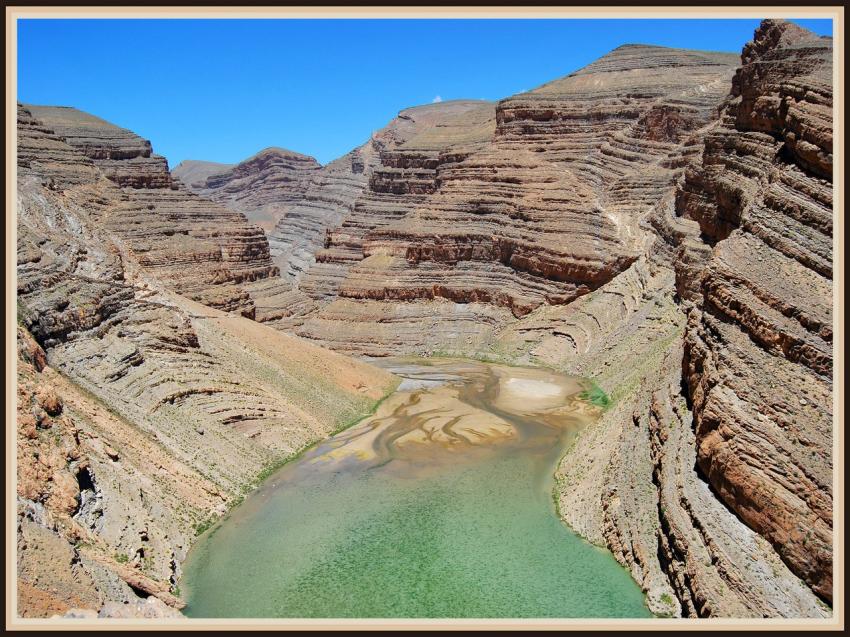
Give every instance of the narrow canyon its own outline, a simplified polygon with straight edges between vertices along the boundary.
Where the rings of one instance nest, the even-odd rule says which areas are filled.
[[[381,438],[388,459],[448,435],[464,448],[517,431],[566,404],[587,415],[569,435],[493,451],[507,463],[552,453],[540,516],[554,503],[555,527],[542,517],[529,535],[528,556],[562,532],[611,579],[629,612],[666,617],[829,618],[833,599],[833,41],[783,20],[764,20],[740,54],[626,44],[572,74],[499,101],[457,100],[407,108],[363,144],[326,166],[298,152],[271,146],[235,165],[187,160],[173,168],[139,135],[72,107],[17,104],[17,606],[21,617],[73,615],[176,617],[196,606],[223,613],[226,597],[198,601],[203,580],[188,594],[180,587],[192,545],[214,552],[212,578],[230,565],[215,549],[234,533],[227,520],[212,540],[206,532],[223,518],[254,519],[264,497],[297,509],[306,503],[269,487],[301,471],[305,458],[331,457],[352,441],[362,458],[380,441],[367,429],[379,421],[395,434]],[[411,370],[401,356],[480,384],[490,377],[486,409],[453,384],[410,395]],[[538,373],[572,388],[553,406],[511,405],[507,379],[533,392]],[[447,411],[440,432],[391,420],[410,396]],[[543,592],[527,605],[528,611],[604,613],[608,606],[539,605]],[[436,612],[501,612],[495,605],[454,609],[449,599],[435,599]],[[467,493],[489,524],[487,490],[471,485]],[[554,556],[543,582],[551,597],[560,584]],[[368,478],[357,478],[351,497],[367,498]],[[273,616],[271,597],[257,600],[256,612]],[[492,552],[508,561],[515,547],[505,543]],[[396,528],[417,537],[392,506]],[[295,529],[292,551],[310,535]],[[330,507],[339,495],[319,485]],[[310,584],[325,592],[323,571]],[[504,529],[522,529],[514,515]],[[325,480],[318,469],[303,480]]]

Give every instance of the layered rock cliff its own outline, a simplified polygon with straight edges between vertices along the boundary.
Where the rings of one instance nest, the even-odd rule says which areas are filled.
[[[301,205],[292,207],[270,235],[270,244],[284,275],[288,275],[312,300],[322,300],[335,293],[336,284],[346,270],[349,233],[344,228],[355,227],[356,218],[372,218],[371,213],[358,210],[357,217],[349,221],[352,212],[373,179],[381,181],[383,169],[380,158],[381,153],[397,148],[409,139],[441,127],[458,114],[487,108],[487,103],[472,101],[451,101],[404,110],[382,130],[373,133],[368,141],[345,156],[323,168],[320,174],[311,184]]]
[[[171,173],[195,193],[245,214],[249,221],[259,226],[268,234],[282,216],[286,215],[290,205],[303,199],[308,186],[321,167],[314,158],[281,148],[270,147],[233,166],[225,166],[220,170],[213,170],[209,162],[190,161],[181,163]]]
[[[609,281],[637,259],[645,239],[637,224],[683,169],[691,134],[709,121],[714,108],[728,91],[736,56],[625,45],[592,65],[565,78],[498,103],[494,112],[479,107],[379,155],[382,162],[348,219],[329,235],[328,248],[317,254],[317,265],[305,277],[304,291],[322,290],[324,306],[297,328],[299,334],[339,348],[370,354],[435,349],[428,332],[415,327],[425,317],[437,317],[437,333],[458,335],[442,349],[475,347],[506,325],[544,305],[567,304]],[[326,264],[334,264],[333,279]]]
[[[268,256],[252,264],[246,238],[257,234],[241,217],[183,191],[152,185],[153,168],[134,169],[115,164],[126,154],[143,164],[147,146],[96,121],[88,131],[62,135],[21,106],[18,111],[17,252],[18,354],[17,438],[18,494],[18,610],[24,616],[46,616],[75,607],[99,609],[107,600],[126,602],[153,595],[175,608],[181,605],[176,587],[181,562],[196,534],[246,494],[262,471],[367,411],[394,383],[388,373],[310,345],[237,315],[199,304],[173,291],[238,289],[230,260],[242,271],[271,272]],[[176,260],[184,249],[191,256],[191,267],[182,264],[183,279],[197,278],[188,285],[168,275],[179,267],[150,259],[152,250]],[[39,108],[78,131],[88,125],[85,114]]]
[[[693,290],[687,301],[688,322],[685,340],[685,378],[693,411],[698,465],[722,501],[748,525],[771,542],[788,567],[825,599],[832,601],[833,340],[832,43],[791,24],[770,22],[763,24],[745,50],[718,128],[706,138],[702,158],[687,174],[677,197],[677,213],[698,222],[703,240],[714,247],[695,282],[681,283]]]
[[[832,593],[832,333],[831,42],[788,23],[765,20],[746,49],[717,117],[697,134],[686,171],[641,224],[651,239],[648,250],[624,274],[565,308],[544,307],[503,331],[489,351],[594,377],[614,401],[603,418],[583,434],[564,458],[557,474],[562,516],[587,537],[611,549],[649,593],[649,605],[659,613],[717,617],[826,616]]]
[[[179,294],[213,307],[254,317],[256,300],[247,287],[251,282],[275,277],[278,271],[271,260],[267,241],[259,228],[248,223],[243,215],[194,195],[171,178],[165,158],[152,153],[150,143],[130,132],[91,115],[66,107],[28,106],[28,112],[57,139],[76,151],[118,188],[101,202],[95,200],[90,207],[91,214],[97,214],[97,223],[118,237],[147,273]]]

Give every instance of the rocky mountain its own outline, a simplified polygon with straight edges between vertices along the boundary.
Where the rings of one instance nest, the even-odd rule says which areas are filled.
[[[749,526],[769,541],[789,568],[825,599],[832,601],[832,448],[833,341],[832,43],[791,24],[767,23],[746,48],[718,126],[706,138],[701,160],[687,173],[677,193],[677,213],[698,223],[704,243],[713,249],[688,258],[690,267],[700,255],[704,262],[699,278],[681,270],[678,287],[688,289],[688,320],[685,337],[685,379],[693,412],[699,467],[721,499]]]
[[[692,133],[707,123],[728,88],[737,58],[730,54],[714,54],[625,45],[580,72],[496,104],[461,114],[437,129],[380,155],[382,164],[349,217],[328,236],[327,245],[299,286],[321,306],[293,328],[300,334],[335,348],[369,354],[440,349],[471,350],[492,340],[499,330],[542,306],[567,304],[612,279],[636,260],[646,238],[637,224],[683,170]]]
[[[46,546],[75,568],[120,549],[129,559],[97,562],[124,583],[125,563],[144,564],[149,554],[136,524],[125,533],[97,527],[97,501],[130,502],[147,529],[164,529],[157,515],[178,506],[163,493],[180,470],[199,483],[170,528],[155,550],[150,582],[128,584],[175,605],[167,584],[191,539],[185,530],[232,501],[263,465],[329,432],[332,414],[358,414],[393,384],[389,375],[323,348],[354,355],[448,354],[553,368],[594,379],[606,411],[582,432],[560,462],[556,476],[560,515],[579,534],[611,551],[647,593],[649,608],[659,615],[706,617],[822,617],[831,614],[833,525],[832,42],[784,21],[764,20],[741,55],[626,44],[577,72],[497,103],[460,100],[407,109],[363,145],[322,168],[304,156],[273,148],[230,168],[188,161],[171,173],[143,139],[72,108],[19,108],[19,400],[19,521],[19,559],[32,608],[62,609],[120,596],[105,572],[86,565],[92,581],[58,603],[43,584]],[[127,477],[111,453],[140,467],[155,466],[155,447],[179,461]],[[77,526],[102,543],[90,551],[73,544]],[[268,239],[244,215],[275,217]],[[151,451],[122,451],[135,430]],[[147,494],[137,500],[116,494],[129,485]],[[310,359],[309,374],[294,371]]]
[[[562,516],[591,540],[610,548],[648,592],[651,605],[675,599],[676,611],[689,616],[823,616],[832,597],[832,265],[831,106],[832,42],[783,21],[764,21],[746,48],[718,113],[694,138],[685,170],[640,224],[650,241],[646,250],[623,274],[566,307],[544,306],[500,333],[490,352],[558,367],[594,377],[615,402],[598,423],[586,431],[564,458],[558,473]]]
[[[249,221],[261,227],[266,233],[270,232],[280,218],[286,214],[290,204],[303,200],[308,185],[321,167],[314,158],[281,148],[269,147],[234,166],[220,165],[221,169],[214,170],[215,163],[194,161],[183,162],[172,171],[172,175],[183,182],[189,189],[207,199],[214,201],[245,214]]]
[[[301,300],[273,324],[338,350],[359,354],[448,353],[551,366],[595,378],[614,403],[603,419],[578,441],[559,468],[562,516],[576,529],[614,552],[648,593],[654,612],[695,616],[821,616],[831,600],[832,326],[831,42],[785,22],[767,20],[740,56],[625,44],[582,70],[486,108],[469,109],[398,145],[381,148],[367,185],[337,227],[328,229],[324,245],[293,291]],[[283,217],[275,233],[294,232]]]
[[[36,118],[33,130],[44,127],[65,146],[78,151],[69,163],[81,156],[87,160],[97,175],[105,177],[115,188],[108,199],[91,208],[99,213],[98,224],[117,236],[138,261],[145,272],[179,294],[213,307],[254,317],[256,300],[249,288],[249,283],[277,276],[278,271],[271,260],[267,241],[259,228],[248,223],[243,215],[194,195],[172,179],[165,159],[153,153],[150,142],[94,116],[66,107],[26,106],[26,117]],[[37,155],[32,159],[36,164],[51,163],[52,158]]]

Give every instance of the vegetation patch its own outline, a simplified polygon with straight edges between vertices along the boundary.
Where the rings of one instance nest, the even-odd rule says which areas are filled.
[[[604,410],[611,406],[612,402],[613,402],[607,393],[594,381],[590,381],[592,386],[579,394],[579,398],[588,402]]]
[[[200,536],[210,528],[216,521],[217,517],[213,515],[209,517],[196,523],[193,527],[196,536]]]

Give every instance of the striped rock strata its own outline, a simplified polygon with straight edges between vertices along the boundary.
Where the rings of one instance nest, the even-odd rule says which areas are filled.
[[[415,138],[379,154],[381,166],[303,280],[300,291],[318,303],[287,326],[339,350],[373,354],[450,352],[549,366],[595,378],[615,403],[565,456],[557,473],[562,517],[588,538],[611,549],[648,593],[649,606],[659,614],[717,617],[829,616],[832,593],[832,128],[831,42],[784,22],[765,21],[741,56],[628,45],[568,77],[498,103],[491,136],[479,126],[458,125],[469,134],[455,143],[444,136],[422,153]]]
[[[164,283],[173,291],[210,306],[254,317],[255,302],[245,284],[276,276],[277,270],[270,258],[267,241],[260,229],[247,223],[243,215],[196,196],[171,179],[165,159],[152,153],[149,142],[124,129],[72,108],[60,107],[28,106],[28,112],[39,122],[25,143],[41,134],[36,130],[40,125],[72,149],[118,187],[108,198],[93,202],[91,210],[100,225],[117,236],[149,275]],[[35,161],[42,162],[40,155]]]
[[[789,568],[826,600],[832,601],[833,338],[832,43],[792,24],[766,21],[745,51],[718,128],[707,137],[701,160],[688,172],[677,197],[677,213],[697,221],[705,241],[714,247],[696,281],[679,285],[690,289],[685,347],[686,379],[693,410],[698,464],[721,499],[749,526],[770,541]],[[689,272],[681,272],[679,280],[692,278]]]
[[[273,229],[279,219],[287,213],[289,205],[303,199],[308,185],[321,167],[314,158],[281,148],[271,147],[264,150],[234,166],[223,166],[222,170],[212,172],[209,162],[183,162],[172,171],[172,175],[182,181],[195,193],[245,214],[249,221],[259,226],[267,233]],[[202,182],[199,177],[204,175]]]
[[[550,365],[595,378],[615,402],[600,421],[587,430],[565,456],[557,473],[562,517],[590,539],[611,549],[647,591],[650,605],[658,613],[705,617],[828,617],[832,593],[832,317],[831,42],[783,22],[765,21],[746,48],[718,119],[701,131],[691,163],[675,189],[655,205],[642,227],[654,236],[646,252],[623,275],[564,308],[544,306],[499,333],[489,352],[515,360]]]
[[[271,252],[282,273],[282,278],[293,287],[276,286],[274,293],[262,292],[270,301],[258,310],[257,319],[290,330],[301,325],[307,316],[314,315],[318,307],[336,298],[339,285],[351,267],[361,261],[363,238],[371,227],[381,225],[398,216],[393,206],[405,211],[413,198],[422,196],[434,174],[433,168],[424,164],[426,155],[433,158],[447,140],[486,138],[493,127],[493,105],[487,102],[459,100],[407,109],[385,127],[372,135],[368,142],[318,171],[301,202],[290,206],[269,237]],[[383,165],[381,158],[395,153],[401,157],[410,140],[418,140],[417,160],[406,168],[390,159]],[[398,185],[413,177],[420,184],[412,188]],[[373,187],[382,192],[376,202],[369,194]],[[420,332],[420,327],[415,321],[407,323],[412,332]],[[477,331],[477,316],[466,327]],[[360,351],[356,346],[348,347],[343,339],[341,349]],[[271,282],[257,284],[271,288]],[[392,196],[393,189],[404,189]]]
[[[131,602],[153,595],[174,608],[182,605],[175,587],[181,562],[195,536],[250,490],[260,472],[367,411],[393,385],[393,377],[382,371],[315,347],[247,319],[198,304],[171,291],[172,280],[159,281],[136,237],[115,216],[127,213],[128,187],[116,185],[111,167],[102,170],[92,145],[73,147],[25,108],[18,108],[18,215],[17,276],[18,332],[17,454],[18,612],[24,616],[48,616],[76,608],[100,608],[106,601]],[[146,240],[154,242],[166,224],[147,228]],[[152,199],[155,210],[163,211],[162,199]],[[202,201],[186,193],[183,202]],[[241,216],[226,213],[225,222]]]
[[[408,352],[427,349],[428,332],[416,330],[398,314],[399,301],[424,308],[413,316],[439,316],[447,331],[470,344],[481,341],[481,329],[455,329],[457,322],[502,327],[544,305],[567,304],[610,281],[638,258],[647,236],[638,225],[657,201],[671,191],[690,154],[697,151],[692,138],[708,121],[727,92],[736,56],[631,45],[621,47],[585,69],[532,91],[499,102],[494,113],[481,107],[464,113],[379,155],[381,163],[349,217],[329,235],[328,247],[317,254],[317,263],[304,278],[301,289],[326,304],[296,328],[299,334],[336,347],[377,355],[388,353],[382,336],[365,343],[360,334],[398,331],[390,340]],[[407,333],[420,335],[403,342]]]
[[[271,275],[230,284],[249,298],[254,317],[337,349],[361,354],[454,353],[556,368],[595,379],[612,403],[563,456],[556,475],[560,514],[579,533],[612,551],[647,593],[649,607],[658,614],[703,617],[826,617],[832,600],[832,409],[833,377],[832,43],[786,22],[764,21],[741,56],[626,45],[574,74],[494,105],[465,101],[410,109],[361,148],[316,172],[301,201],[292,202],[270,236],[272,253],[286,280]],[[109,221],[113,192],[169,190],[156,185],[153,168],[136,169],[148,150],[112,130],[115,157],[103,157],[89,132],[61,138],[23,112],[31,139],[19,148],[22,170],[39,174],[21,208],[31,228],[19,243],[23,326],[48,352],[22,347],[32,367],[48,362],[86,387],[118,385],[130,419],[156,418],[158,398],[190,360],[184,351],[224,351],[232,338],[217,338],[211,324],[223,329],[224,316],[167,293],[151,276],[175,290],[167,271],[143,263],[144,250],[129,249],[116,225],[104,241],[99,223]],[[25,390],[35,422],[50,422],[58,401],[35,384]],[[140,345],[143,364],[161,350],[153,368],[166,374],[165,389],[147,389],[133,371]],[[56,510],[70,506],[71,481],[60,477],[37,501]],[[252,436],[258,413],[245,418],[248,401],[231,397],[241,415],[227,422]],[[214,355],[191,369],[219,377]],[[59,217],[73,239],[50,243]],[[197,402],[190,406],[232,418],[218,403]],[[270,447],[281,444],[272,426],[257,437]],[[103,323],[121,325],[96,341],[76,334],[104,333]],[[163,345],[141,323],[168,335]],[[90,607],[80,595],[67,606]],[[239,357],[238,346],[218,356]]]

